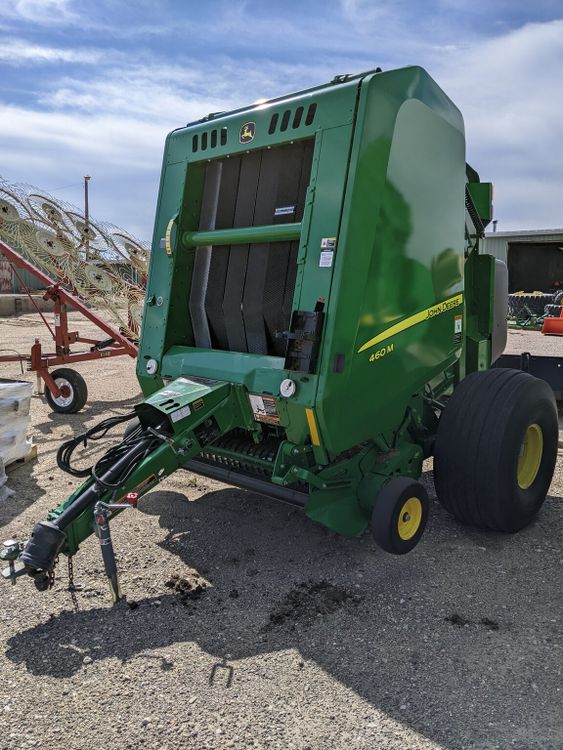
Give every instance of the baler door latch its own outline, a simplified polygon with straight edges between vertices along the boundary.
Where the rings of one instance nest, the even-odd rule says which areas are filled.
[[[315,373],[320,348],[321,336],[325,313],[321,311],[294,311],[292,315],[290,330],[281,334],[287,341],[286,353],[284,367],[287,370],[310,373]]]

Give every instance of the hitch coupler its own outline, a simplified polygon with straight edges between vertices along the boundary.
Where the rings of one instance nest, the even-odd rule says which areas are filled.
[[[58,555],[66,540],[65,530],[84,510],[95,505],[107,492],[106,483],[114,482],[126,467],[143,455],[154,440],[154,436],[150,435],[145,439],[137,442],[100,477],[100,481],[94,481],[69,504],[54,521],[42,521],[36,524],[29,539],[20,556],[22,561],[32,576],[39,571],[49,572],[53,570]]]

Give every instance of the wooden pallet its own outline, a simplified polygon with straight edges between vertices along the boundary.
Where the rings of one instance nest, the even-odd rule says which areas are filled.
[[[18,459],[5,466],[5,470],[6,474],[10,473],[14,470],[23,465],[36,459],[37,457],[37,446],[38,445],[34,444],[26,455],[20,459]]]

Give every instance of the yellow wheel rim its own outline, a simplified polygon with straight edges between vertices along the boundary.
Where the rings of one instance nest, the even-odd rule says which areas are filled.
[[[419,528],[422,520],[422,504],[419,498],[412,497],[405,501],[401,508],[398,519],[397,526],[398,533],[400,538],[405,541],[409,540],[415,535]]]
[[[521,489],[528,489],[536,479],[540,466],[543,453],[543,435],[541,427],[535,423],[528,426],[521,447],[517,467],[517,480],[518,484]]]

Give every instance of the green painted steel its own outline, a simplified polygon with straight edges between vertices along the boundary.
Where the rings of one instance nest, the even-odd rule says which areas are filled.
[[[242,407],[236,387],[228,383],[201,384],[185,378],[180,378],[145,400],[137,409],[140,421],[147,425],[160,424],[163,417],[168,422],[170,437],[163,439],[162,445],[141,461],[123,485],[116,498],[113,490],[107,492],[100,498],[107,502],[119,500],[132,491],[141,495],[153,488],[190,459],[201,453],[204,445],[202,441],[206,423],[212,420],[217,433],[224,433],[238,427],[251,427],[246,412]],[[88,508],[65,529],[66,541],[61,551],[69,556],[75,554],[81,542],[93,532],[93,521],[92,508]],[[65,501],[50,512],[48,520],[53,521],[80,496],[85,489],[95,482],[90,478]]]
[[[278,242],[299,239],[301,230],[301,223],[284,224],[260,226],[226,230],[218,230],[187,232],[182,236],[182,243],[185,248],[208,245],[219,246],[236,244],[274,242]]]
[[[424,457],[430,455],[437,422],[432,403],[469,372],[490,366],[494,264],[477,254],[482,224],[490,220],[490,191],[466,165],[464,126],[460,111],[422,68],[412,67],[386,72],[372,71],[255,106],[210,117],[172,132],[166,139],[137,372],[146,399],[141,421],[155,412],[187,415],[172,422],[172,436],[136,469],[123,492],[155,475],[159,479],[198,454],[232,470],[254,471],[268,483],[308,493],[307,515],[340,533],[352,535],[365,530],[378,491],[392,475],[420,477]],[[252,217],[256,200],[266,199],[250,180],[247,193],[241,184],[257,165],[276,158],[275,148],[313,144],[308,185],[301,202],[280,198],[266,221],[237,223],[237,211]],[[241,315],[246,345],[225,346],[209,332],[211,346],[197,346],[189,301],[197,283],[203,286],[205,306],[211,293],[219,298],[223,319]],[[293,292],[291,308],[279,312],[280,329],[255,340],[253,326],[264,327],[279,283]],[[210,166],[216,163],[218,175],[230,159],[242,166],[236,196],[221,183],[214,194]],[[229,263],[222,285],[236,281],[241,304],[228,308],[227,297],[211,264]],[[86,512],[70,529],[66,552],[71,552],[90,531],[91,519]],[[265,189],[284,196],[289,187],[278,174],[264,174]],[[269,269],[289,253],[293,287]],[[320,337],[300,327],[298,311],[321,323]],[[273,344],[281,337],[288,343],[286,359]],[[223,225],[213,224],[218,205]]]
[[[405,458],[395,470],[418,477],[424,451],[411,430],[399,428],[418,420],[421,434],[425,431],[422,393],[438,394],[453,385],[465,371],[479,366],[491,332],[474,328],[469,359],[463,356],[465,336],[464,260],[475,232],[465,211],[464,192],[467,185],[463,120],[457,108],[422,68],[413,67],[384,73],[374,71],[291,97],[195,123],[172,133],[166,143],[149,281],[149,296],[162,297],[163,305],[146,307],[138,370],[141,386],[148,395],[166,379],[182,376],[211,377],[238,384],[246,392],[275,397],[280,436],[293,446],[309,446],[309,468],[297,467],[303,481],[312,488],[309,514],[343,533],[356,533],[365,526],[380,478],[387,476],[398,451]],[[325,319],[317,369],[312,374],[285,370],[283,357],[195,347],[187,307],[186,280],[192,277],[194,245],[275,242],[277,230],[300,238],[293,309],[311,311],[323,299]],[[314,136],[313,162],[300,231],[295,223],[198,231],[206,164],[211,160],[248,154]],[[313,102],[317,108],[312,123],[280,131],[279,124],[288,109],[291,121],[300,106],[305,113]],[[287,400],[279,396],[281,382],[288,377],[296,382],[296,394]],[[161,249],[161,241],[171,220],[175,219],[170,256]],[[227,144],[210,147],[213,130],[226,129]],[[144,365],[148,358],[158,361],[158,373],[148,377]],[[313,444],[307,408],[315,421],[320,445]],[[287,471],[294,468],[290,459],[284,475],[272,473],[273,483],[288,482]],[[241,144],[239,136],[249,122],[255,137]],[[321,258],[325,239],[335,237],[331,255]],[[366,456],[362,462],[340,457],[350,451]],[[272,117],[278,114],[278,128],[270,135]],[[332,477],[349,473],[344,486]],[[376,477],[369,463],[376,461],[379,472]],[[371,502],[366,500],[366,486],[371,487]],[[200,149],[207,132],[207,149]],[[181,297],[174,287],[182,283]]]
[[[217,378],[240,385],[243,392],[275,397],[280,437],[293,446],[308,446],[310,468],[297,467],[312,491],[309,514],[344,533],[355,533],[366,524],[370,508],[364,488],[371,485],[371,504],[375,497],[379,476],[386,477],[398,451],[405,458],[395,470],[418,477],[424,450],[405,426],[418,421],[420,434],[426,433],[422,393],[441,394],[469,370],[486,367],[491,325],[476,327],[469,320],[471,337],[468,355],[464,355],[465,330],[464,259],[477,240],[465,207],[466,170],[464,128],[460,112],[422,68],[414,67],[383,73],[374,71],[255,107],[214,117],[172,132],[166,143],[147,296],[162,297],[163,305],[146,307],[138,370],[140,384],[147,395],[163,384],[163,379],[189,376]],[[325,322],[316,372],[307,374],[285,370],[283,357],[195,347],[187,306],[186,280],[192,277],[194,245],[274,242],[284,234],[299,240],[293,310],[313,311],[319,299],[324,300]],[[301,223],[198,231],[206,164],[212,160],[249,154],[314,136],[313,164]],[[345,469],[341,456],[350,451],[376,459],[379,472],[374,480],[367,459]],[[312,123],[291,128],[294,113],[301,107],[306,114],[313,103],[317,107]],[[296,382],[296,394],[287,400],[279,396],[281,382],[288,377]],[[333,473],[351,472],[345,491],[331,486]],[[171,256],[162,251],[161,241],[174,218]],[[226,144],[211,147],[213,130],[226,133]],[[335,238],[331,257],[321,258],[325,238]],[[158,373],[148,377],[144,365],[148,358],[158,361]],[[320,445],[313,445],[307,408],[315,421]],[[273,483],[288,482],[287,471],[282,475],[272,472]],[[250,140],[239,138],[248,122],[254,135]],[[282,132],[279,126],[286,111],[290,111],[288,128]],[[278,114],[278,127],[270,134],[272,118]],[[479,177],[471,170],[471,178],[476,185]],[[207,133],[207,149],[200,149]],[[330,482],[319,479],[330,472]]]

